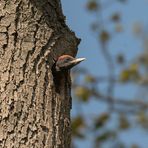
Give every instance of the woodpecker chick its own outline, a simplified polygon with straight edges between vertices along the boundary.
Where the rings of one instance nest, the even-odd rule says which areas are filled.
[[[85,58],[73,58],[72,56],[68,55],[63,55],[59,57],[56,63],[56,71],[59,71],[66,70],[70,69],[74,66],[85,60]]]

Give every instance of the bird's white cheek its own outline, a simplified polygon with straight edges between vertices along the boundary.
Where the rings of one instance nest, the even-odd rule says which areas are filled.
[[[56,71],[60,71],[59,67],[57,65],[56,67]]]

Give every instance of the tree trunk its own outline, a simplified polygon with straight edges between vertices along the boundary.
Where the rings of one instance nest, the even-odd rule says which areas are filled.
[[[62,13],[60,2],[59,0],[1,0],[0,3],[0,147],[5,148],[70,148],[71,135],[70,118],[71,101],[70,90],[70,77],[68,72],[62,73],[57,73],[53,72],[53,67],[55,62],[58,57],[64,54],[75,56],[76,54],[79,41],[75,36],[73,32],[71,32],[65,24],[65,18]]]

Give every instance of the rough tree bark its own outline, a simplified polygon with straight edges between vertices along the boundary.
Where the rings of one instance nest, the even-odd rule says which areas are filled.
[[[79,41],[65,24],[65,18],[62,13],[60,2],[59,0],[0,0],[0,147],[5,148],[61,148],[70,148],[70,138],[71,136],[70,119],[71,99],[70,94],[70,85],[69,73],[60,73],[56,74],[53,70],[54,63],[58,56],[65,54],[75,56],[76,54]]]

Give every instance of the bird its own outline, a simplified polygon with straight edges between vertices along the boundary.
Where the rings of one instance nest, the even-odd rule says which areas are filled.
[[[75,58],[69,55],[63,55],[59,57],[56,62],[56,67],[55,68],[57,72],[71,69],[73,67],[81,62],[85,60],[85,58]]]

